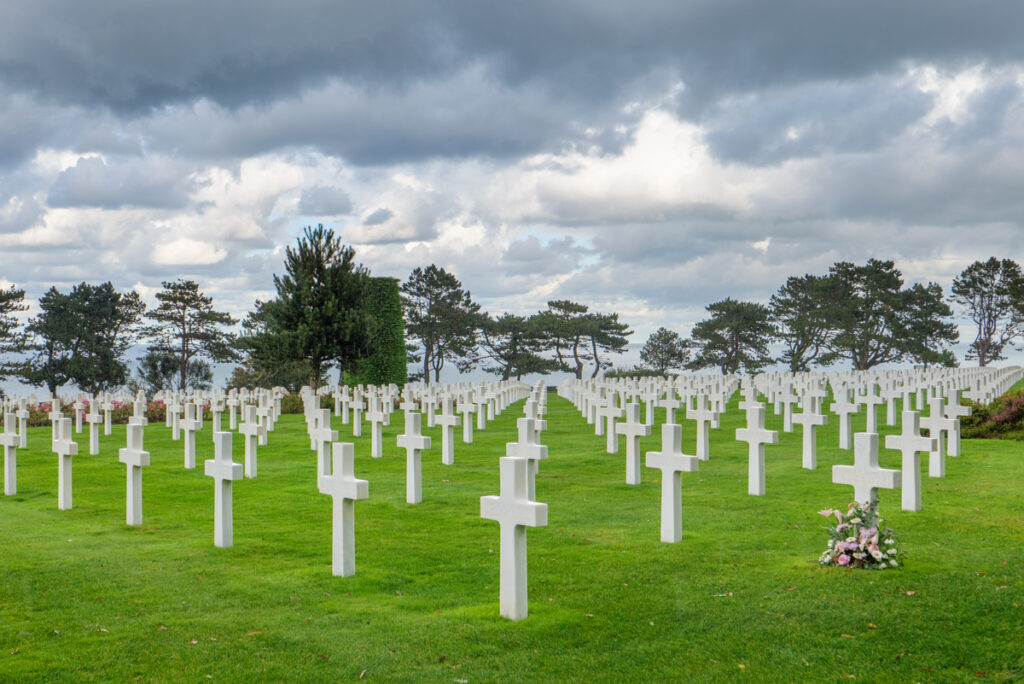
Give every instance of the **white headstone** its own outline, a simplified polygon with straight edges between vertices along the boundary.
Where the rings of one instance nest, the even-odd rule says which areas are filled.
[[[640,420],[640,407],[635,401],[626,405],[626,420],[617,426],[618,433],[626,436],[626,484],[637,485],[641,483],[640,452],[640,438],[651,434],[651,427]]]
[[[72,457],[78,453],[78,445],[73,441],[71,433],[72,427],[70,418],[59,417],[53,423],[57,433],[52,445],[53,450],[58,456],[58,510],[70,510],[72,506]]]
[[[442,427],[442,441],[441,446],[442,460],[442,464],[447,465],[454,465],[454,427],[461,425],[461,418],[452,412],[453,410],[451,398],[445,397],[442,403],[442,413],[435,417],[435,424]]]
[[[315,409],[314,414],[315,425],[310,433],[311,437],[316,444],[318,467],[317,465],[318,479],[330,474],[332,449],[330,445],[338,439],[338,432],[331,429],[331,409]]]
[[[4,495],[11,496],[17,494],[17,450],[20,445],[20,436],[16,431],[17,417],[13,412],[4,413],[4,432],[0,437],[0,443],[4,450]]]
[[[192,469],[196,468],[195,451],[196,433],[201,427],[202,423],[197,418],[197,405],[193,402],[185,403],[185,418],[180,422],[180,426],[184,433],[184,469]]]
[[[215,546],[224,548],[233,546],[233,525],[232,482],[243,478],[243,466],[232,461],[232,432],[221,432],[216,434],[214,445],[215,449],[215,459],[205,461],[205,475],[215,479],[215,509],[214,530]]]
[[[816,470],[816,428],[827,424],[827,416],[818,413],[814,410],[813,401],[809,395],[805,395],[802,404],[802,412],[793,416],[792,421],[802,426],[802,468]]]
[[[719,425],[719,414],[708,406],[704,394],[698,393],[696,397],[696,409],[687,408],[686,415],[687,419],[696,421],[696,455],[699,460],[709,460],[709,442],[710,434],[709,430],[712,426],[717,429]]]
[[[681,472],[697,472],[700,459],[695,456],[683,454],[681,450],[681,426],[676,424],[662,424],[662,450],[658,452],[646,452],[646,465],[650,468],[657,468],[662,471],[661,518],[661,541],[671,543],[679,542],[682,537]]]
[[[765,444],[777,444],[779,440],[779,432],[765,429],[765,407],[756,401],[746,407],[747,427],[736,429],[736,440],[748,442],[748,495],[765,496]]]
[[[136,424],[128,424],[126,436],[127,442],[126,448],[119,449],[119,461],[126,464],[127,477],[126,498],[126,524],[134,526],[142,524],[142,467],[150,465],[150,453],[143,450],[144,429],[142,425]]]
[[[536,499],[535,489],[539,460],[548,459],[548,449],[546,445],[542,445],[537,441],[538,433],[535,427],[536,420],[529,418],[517,418],[518,441],[506,444],[506,457],[523,458],[527,460],[527,498],[532,501]]]
[[[929,416],[920,419],[920,425],[929,431],[929,436],[935,439],[935,449],[929,453],[929,476],[934,478],[945,477],[945,460],[946,456],[945,441],[945,435],[952,431],[954,425],[958,422],[945,417],[944,410],[944,401],[942,397],[933,397],[928,402],[930,411]]]
[[[405,427],[406,433],[398,436],[397,441],[398,446],[405,449],[407,453],[406,478],[406,489],[407,503],[416,504],[422,502],[422,462],[421,455],[422,451],[431,447],[431,438],[421,435],[421,414],[413,413],[408,416],[410,420]]]
[[[902,433],[898,435],[889,435],[885,437],[885,448],[901,451],[902,457],[901,479],[902,485],[902,509],[908,511],[920,511],[922,507],[921,498],[921,484],[920,453],[930,453],[936,449],[936,439],[920,435],[919,412],[907,410],[902,412]]]
[[[500,528],[500,589],[499,593],[500,615],[512,620],[526,619],[528,613],[527,558],[526,527],[541,527],[547,525],[547,504],[532,501],[527,495],[527,460],[514,457],[502,457],[500,461],[500,496],[481,496],[481,517],[499,522]]]
[[[332,572],[334,576],[351,576],[355,574],[354,521],[354,500],[368,499],[368,484],[366,480],[356,479],[354,475],[354,445],[350,443],[332,443],[333,473],[319,478],[319,489],[321,493],[331,496],[333,500],[332,551]]]
[[[238,430],[240,434],[244,435],[244,476],[251,478],[256,477],[257,473],[258,438],[263,426],[259,424],[256,412],[257,408],[253,405],[244,405],[244,422],[240,425]]]
[[[874,433],[856,433],[854,440],[854,466],[833,465],[833,483],[854,486],[855,501],[865,504],[877,501],[879,488],[893,489],[901,487],[901,473],[897,470],[879,468],[878,462],[878,435]]]

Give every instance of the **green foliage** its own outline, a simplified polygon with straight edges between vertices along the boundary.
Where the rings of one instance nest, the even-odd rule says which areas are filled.
[[[778,338],[785,344],[785,350],[779,360],[787,364],[791,372],[809,371],[812,363],[825,363],[825,348],[833,334],[830,324],[828,305],[832,295],[832,283],[828,277],[805,275],[801,277],[790,277],[777,293],[772,296],[770,306],[773,321],[776,325]]]
[[[952,287],[952,300],[964,308],[976,326],[977,332],[966,356],[967,360],[976,360],[982,368],[992,362],[1005,359],[1004,349],[1016,339],[1024,335],[1024,277],[1018,264],[1010,259],[998,259],[992,257],[985,262],[975,261],[954,279]]]
[[[346,383],[383,386],[390,384],[404,385],[407,380],[407,351],[405,339],[401,296],[397,279],[384,277],[368,278],[362,305],[366,313],[367,326],[365,355],[356,363],[356,371],[350,379],[346,374]]]
[[[117,293],[110,282],[95,286],[82,282],[65,295],[53,287],[40,298],[40,314],[30,321],[27,330],[33,337],[32,349],[34,353],[24,370],[24,377],[31,385],[47,387],[52,394],[67,383],[74,383],[85,392],[95,393],[123,385],[128,379],[130,373],[123,356],[136,338],[136,325],[145,308],[137,292]]]
[[[4,381],[12,374],[19,372],[22,364],[16,363],[9,358],[9,354],[17,354],[23,351],[27,342],[26,332],[19,330],[18,320],[13,314],[27,310],[28,306],[24,302],[25,291],[12,285],[7,288],[0,288],[0,382]]]
[[[554,351],[559,368],[574,373],[577,379],[582,379],[585,364],[593,359],[585,342],[588,307],[569,300],[554,300],[548,302],[548,310],[538,313],[538,324],[545,332]]]
[[[1011,390],[988,405],[971,402],[972,414],[961,418],[961,433],[964,438],[990,438],[1024,440],[1024,387]]]
[[[666,376],[670,369],[684,369],[689,360],[690,354],[688,341],[681,338],[679,334],[660,326],[655,332],[651,334],[641,351],[641,360],[658,375]],[[610,377],[606,372],[605,377]]]
[[[284,363],[302,360],[308,363],[309,373],[307,383],[314,388],[319,387],[328,370],[335,365],[342,371],[352,370],[366,348],[367,314],[362,304],[369,271],[354,262],[355,250],[344,245],[333,231],[318,224],[317,228],[306,227],[295,248],[286,248],[284,276],[274,276],[277,298],[258,306],[248,347],[254,371],[263,372]]]
[[[525,375],[535,373],[546,374],[558,369],[559,365],[556,361],[543,357],[541,353],[548,348],[548,339],[540,326],[538,316],[526,317],[506,313],[497,319],[485,318],[481,328],[481,359],[492,364],[484,366],[483,370],[498,376],[503,380],[513,378],[520,379]]]
[[[717,367],[724,374],[737,373],[741,368],[748,373],[755,373],[774,361],[770,355],[768,347],[776,333],[768,308],[758,303],[738,301],[728,298],[705,307],[712,317],[696,323],[691,334],[694,344],[697,348],[696,356],[689,366],[694,369]]]
[[[902,275],[893,262],[870,259],[864,266],[857,266],[848,262],[839,262],[830,267],[826,308],[829,324],[833,334],[825,343],[830,352],[821,358],[826,363],[838,358],[849,358],[855,370],[866,370],[880,364],[910,359],[926,364],[949,364],[950,358],[947,347],[956,342],[958,335],[955,325],[948,321],[952,313],[942,299],[942,288],[934,283],[903,289]]]
[[[159,303],[157,307],[147,312],[145,316],[154,323],[147,328],[146,333],[154,342],[148,351],[173,358],[177,362],[178,389],[201,388],[189,382],[204,382],[205,376],[196,360],[206,358],[216,361],[231,361],[238,358],[233,346],[234,336],[223,329],[238,322],[227,313],[214,310],[211,297],[204,295],[195,281],[180,279],[173,282],[163,281],[163,290],[155,294]]]
[[[597,377],[601,370],[612,367],[611,359],[602,359],[601,354],[620,354],[626,350],[629,336],[633,334],[628,325],[619,321],[617,313],[607,314],[590,312],[587,306],[568,300],[548,301],[548,309],[536,315],[535,322],[547,340],[546,347],[554,350],[558,368],[574,373],[577,379],[582,379],[585,365],[593,361],[594,365],[591,377]]]
[[[426,382],[439,381],[441,371],[447,361],[454,361],[461,371],[468,370],[472,363],[472,355],[477,343],[477,331],[482,321],[480,306],[473,301],[470,294],[453,274],[432,264],[425,269],[417,267],[401,287],[406,331],[409,336],[419,342],[418,351],[422,360],[422,377]]]
[[[142,389],[148,396],[163,390],[171,390],[179,387],[180,377],[179,359],[171,353],[152,348],[140,359],[136,374],[136,385],[133,389]],[[212,365],[201,359],[193,358],[188,361],[186,372],[186,387],[196,390],[205,390],[212,388],[213,372]]]

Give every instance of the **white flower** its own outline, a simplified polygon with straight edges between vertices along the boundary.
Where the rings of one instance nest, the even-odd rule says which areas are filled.
[[[832,539],[831,538],[828,542],[828,548],[831,549],[833,548],[834,544],[834,540]]]
[[[883,554],[877,549],[872,549],[870,552],[873,558],[877,560],[881,560],[883,558]]]
[[[894,539],[892,538],[887,538],[884,543],[888,545],[894,545],[895,543]]]
[[[890,565],[893,567],[898,567],[898,563],[897,560],[893,559],[891,560],[890,561]]]
[[[863,521],[858,517],[856,517],[849,520],[848,521],[849,523],[854,524],[859,524]]]

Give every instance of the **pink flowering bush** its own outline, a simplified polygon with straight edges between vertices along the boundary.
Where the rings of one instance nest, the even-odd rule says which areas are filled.
[[[865,504],[855,502],[850,504],[845,514],[835,509],[826,509],[818,512],[827,517],[836,517],[836,525],[827,528],[830,537],[827,548],[818,559],[820,564],[879,570],[899,567],[902,563],[902,557],[898,552],[893,530],[885,525],[885,521],[878,515],[877,502]]]

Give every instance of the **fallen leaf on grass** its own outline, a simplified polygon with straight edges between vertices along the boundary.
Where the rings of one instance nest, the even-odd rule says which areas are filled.
[[[988,676],[987,672],[975,672],[974,675],[976,677],[983,678]]]
[[[745,665],[743,664],[738,664],[738,668],[741,670],[745,670]]]
[[[328,656],[324,654],[318,654],[316,657],[322,661],[326,661],[325,662],[329,660]]]
[[[842,633],[840,636],[844,638],[855,638],[854,635],[849,634],[845,633]]]
[[[842,677],[844,678],[851,679],[855,679],[855,675],[851,674],[843,674]]]
[[[876,625],[873,623],[868,623],[868,627],[873,629],[877,629],[877,625]]]
[[[912,596],[916,594],[916,591],[912,590],[908,591],[906,593],[907,596]]]
[[[10,653],[11,655],[15,655],[19,653],[20,652],[18,648],[14,648],[16,649],[12,649]]]
[[[810,666],[810,663],[806,660],[808,659],[803,658],[802,661],[805,666]]]
[[[157,628],[158,633],[159,632],[166,631],[167,629],[167,627],[163,625],[159,625]]]
[[[99,627],[101,628],[97,628],[97,632],[101,632],[105,633],[109,632],[109,630],[105,628]]]
[[[251,631],[246,634],[246,636],[253,636],[263,634],[263,631]]]
[[[190,642],[191,645],[196,645],[198,644],[198,640],[194,639],[193,638]]]
[[[365,670],[362,670],[359,676],[359,679],[363,679],[365,674],[366,674],[367,670],[363,669]]]
[[[986,576],[987,574],[987,572],[983,571],[980,571],[976,572],[977,577],[978,576]]]

